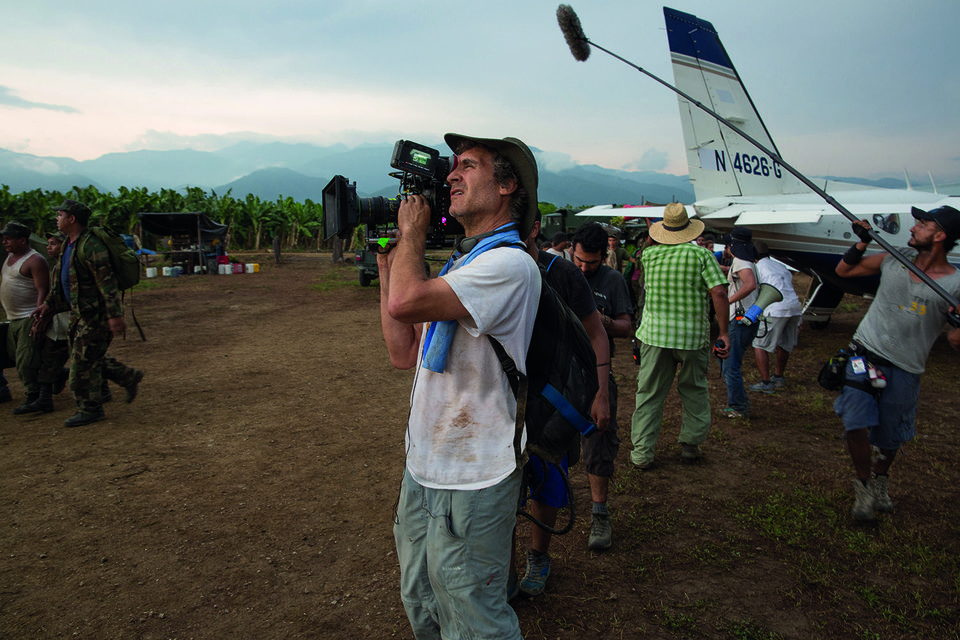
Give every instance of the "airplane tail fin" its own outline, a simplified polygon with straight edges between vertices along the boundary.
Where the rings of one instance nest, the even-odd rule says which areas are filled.
[[[723,196],[767,195],[808,192],[807,188],[771,158],[737,133],[682,97],[678,97],[682,127],[690,177],[698,201]],[[778,150],[712,24],[695,16],[664,7],[664,11],[675,83],[679,89],[725,118],[777,154]]]

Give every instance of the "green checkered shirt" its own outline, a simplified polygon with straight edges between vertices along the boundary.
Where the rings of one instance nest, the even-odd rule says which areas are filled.
[[[655,347],[688,350],[700,349],[709,346],[709,289],[727,282],[714,255],[705,248],[692,244],[675,245],[654,245],[645,249],[641,257],[645,278],[646,299],[640,327],[637,332],[637,338],[643,343]]]

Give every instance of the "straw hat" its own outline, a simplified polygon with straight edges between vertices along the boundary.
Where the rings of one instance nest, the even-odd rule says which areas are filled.
[[[663,220],[650,226],[649,234],[656,242],[666,245],[675,245],[690,242],[701,234],[705,226],[703,222],[696,219],[690,221],[684,204],[674,202],[669,204],[665,207]]]

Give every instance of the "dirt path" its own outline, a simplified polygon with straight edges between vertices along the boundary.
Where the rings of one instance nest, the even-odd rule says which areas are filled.
[[[66,393],[57,397],[55,413],[19,419],[0,409],[2,552],[0,561],[0,638],[412,638],[400,601],[390,520],[403,464],[403,434],[412,374],[390,368],[380,334],[377,287],[360,288],[353,269],[331,265],[328,256],[291,256],[278,268],[262,254],[260,274],[167,279],[132,297],[148,339],[115,342],[111,354],[148,372],[134,405],[123,404],[119,388],[103,422],[76,430],[61,427],[73,406]],[[956,451],[949,427],[957,423],[957,399],[939,397],[924,417],[925,439],[902,465],[911,500],[898,503],[897,528],[887,522],[865,534],[845,521],[849,473],[827,395],[807,379],[788,393],[758,400],[751,424],[715,424],[703,465],[680,465],[676,437],[677,401],[671,397],[656,470],[643,474],[624,467],[614,480],[615,548],[604,555],[586,551],[589,520],[581,515],[573,532],[555,541],[553,574],[545,596],[515,604],[526,638],[694,637],[747,638],[873,637],[936,634],[957,629],[956,561],[931,564],[919,573],[881,563],[866,584],[803,573],[803,563],[832,571],[856,571],[837,558],[804,550],[819,531],[799,531],[799,542],[773,536],[746,507],[770,508],[764,497],[784,486],[818,495],[805,522],[830,521],[832,535],[879,544],[937,539],[936,548],[957,557],[960,516],[943,501],[952,500]],[[858,315],[855,309],[797,353],[794,374],[810,378],[819,356],[848,339]],[[919,593],[924,603],[877,622],[877,607],[861,594],[872,587],[883,604],[894,584]],[[636,372],[625,341],[614,366],[620,380],[621,430],[627,442]],[[935,355],[933,368],[956,371],[956,359],[942,347]],[[588,505],[586,480],[579,469],[572,475],[579,504]],[[713,371],[714,393],[723,386]]]

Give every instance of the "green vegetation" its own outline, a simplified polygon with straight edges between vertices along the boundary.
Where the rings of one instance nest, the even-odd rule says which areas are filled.
[[[281,236],[282,246],[286,249],[319,248],[322,232],[322,206],[309,200],[300,203],[289,197],[280,197],[275,201],[265,201],[249,193],[243,201],[232,197],[230,193],[219,195],[212,189],[209,194],[199,187],[187,187],[184,193],[171,189],[162,189],[158,192],[148,191],[145,187],[135,188],[120,187],[116,193],[100,191],[94,187],[76,187],[65,193],[37,189],[14,194],[6,184],[0,188],[0,216],[4,221],[17,220],[29,226],[39,235],[55,230],[56,224],[52,208],[68,198],[84,202],[93,212],[92,222],[120,232],[140,236],[139,212],[202,212],[211,219],[228,226],[228,250],[257,250],[277,235]]]
[[[87,204],[93,212],[92,224],[110,228],[118,232],[141,237],[147,248],[155,248],[148,239],[142,238],[138,214],[144,212],[201,212],[211,219],[227,226],[227,250],[231,252],[246,250],[258,251],[279,234],[283,251],[329,249],[323,239],[324,223],[322,205],[309,199],[299,203],[291,197],[280,196],[274,201],[264,200],[250,193],[243,199],[234,198],[229,191],[222,195],[196,187],[187,187],[183,192],[172,189],[162,189],[157,193],[144,187],[134,188],[121,187],[115,192],[101,192],[95,187],[74,187],[66,193],[36,189],[14,194],[6,184],[0,187],[0,221],[16,220],[25,224],[40,236],[56,229],[55,213],[51,210],[67,197]],[[555,211],[556,206],[541,202],[540,207],[544,213]],[[357,227],[354,242],[363,241],[363,228]]]

